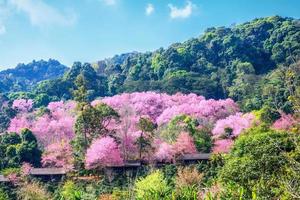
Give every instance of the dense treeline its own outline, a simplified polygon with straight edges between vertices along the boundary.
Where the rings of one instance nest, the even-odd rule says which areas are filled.
[[[299,57],[300,37],[300,31],[299,20],[275,16],[266,18],[257,19],[250,22],[228,28],[224,27],[214,28],[207,29],[203,35],[185,42],[173,44],[168,49],[160,49],[152,53],[138,54],[131,55],[121,64],[112,64],[105,67],[104,72],[108,77],[108,84],[110,94],[126,91],[158,90],[172,93],[179,91],[186,93],[192,92],[216,99],[220,98],[231,97],[240,102],[244,109],[260,108],[263,104],[268,102],[268,93],[274,93],[279,96],[273,97],[285,101],[287,91],[277,91],[277,87],[284,88],[279,85],[284,84],[285,80],[280,77],[287,67],[296,62]]]

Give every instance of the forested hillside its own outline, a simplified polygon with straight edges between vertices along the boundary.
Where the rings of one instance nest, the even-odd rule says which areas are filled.
[[[14,69],[10,69],[4,70],[0,72],[0,92],[8,92],[27,91],[31,90],[37,83],[43,80],[57,78],[61,76],[66,72],[68,68],[57,61],[52,59],[50,59],[47,61],[42,60],[38,61],[34,61],[30,63],[26,64],[18,64]]]
[[[300,45],[300,21],[294,19],[275,16],[275,17],[262,18],[254,20],[250,22],[230,27],[209,28],[198,38],[194,38],[182,43],[173,44],[167,49],[159,49],[154,52],[136,54],[129,56],[122,64],[114,63],[106,65],[103,70],[108,79],[108,93],[113,94],[125,91],[137,91],[152,90],[173,93],[180,91],[185,93],[192,92],[212,98],[222,98],[231,97],[242,103],[243,108],[250,109],[257,108],[270,99],[265,99],[269,92],[281,95],[274,97],[284,101],[283,92],[276,91],[277,84],[284,84],[285,80],[280,80],[280,70],[285,69],[290,65],[296,62],[299,57],[300,53],[299,49]],[[275,91],[269,91],[271,85],[273,85]],[[104,67],[99,64],[99,68]]]
[[[257,19],[250,22],[229,27],[208,28],[202,36],[180,43],[176,43],[165,49],[161,48],[153,52],[141,53],[134,52],[117,56],[91,64],[74,63],[73,67],[62,78],[47,80],[41,83],[28,94],[32,98],[37,96],[49,99],[72,99],[74,90],[78,89],[80,83],[85,85],[89,92],[89,99],[91,100],[98,96],[113,95],[124,92],[141,91],[159,91],[173,94],[179,91],[185,93],[192,92],[210,98],[220,99],[230,97],[238,102],[243,110],[247,111],[260,108],[264,105],[269,105],[272,101],[272,107],[277,107],[286,111],[290,112],[290,105],[287,101],[290,91],[286,84],[290,83],[286,73],[292,69],[296,64],[300,54],[300,23],[298,19],[286,18],[276,16]],[[293,84],[298,84],[298,73],[294,72]],[[14,94],[13,98],[17,98],[19,94]]]

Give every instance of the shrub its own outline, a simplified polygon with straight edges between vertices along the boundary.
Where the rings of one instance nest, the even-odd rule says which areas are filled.
[[[135,185],[136,197],[138,200],[149,199],[157,200],[166,198],[168,196],[169,190],[170,189],[162,173],[162,172],[158,171],[158,170],[153,172],[144,178],[142,178],[136,181]]]
[[[0,190],[0,200],[9,200],[9,197],[6,191],[4,191],[1,187]]]
[[[231,182],[236,187],[240,187],[244,189],[244,194],[247,198],[251,197],[253,191],[256,191],[260,197],[269,199],[278,197],[278,189],[280,186],[279,180],[285,175],[284,168],[288,161],[286,155],[291,153],[295,150],[295,146],[292,141],[292,135],[288,133],[278,132],[271,130],[265,130],[258,127],[251,129],[237,139],[230,154],[225,160],[225,164],[221,171],[219,176],[223,183]],[[298,160],[300,155],[296,155]]]
[[[61,192],[61,198],[64,200],[80,200],[82,195],[82,193],[73,181],[66,181],[63,186]]]
[[[175,182],[176,182],[176,185],[175,185],[177,197],[180,199],[196,199],[197,195],[199,191],[201,182],[203,177],[203,174],[199,173],[197,169],[194,167],[186,167],[182,168],[179,168],[178,171]]]
[[[40,183],[36,182],[31,182],[33,183],[27,183],[22,185],[19,189],[17,193],[18,199],[23,200],[51,200],[53,199],[49,193],[47,191]]]

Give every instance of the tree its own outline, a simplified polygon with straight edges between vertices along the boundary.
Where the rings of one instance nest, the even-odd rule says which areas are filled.
[[[292,155],[295,160],[299,159],[299,154],[294,154],[295,149],[296,147],[293,142],[294,139],[290,133],[283,132],[279,132],[261,127],[256,127],[249,130],[244,134],[238,137],[228,157],[226,157],[224,167],[221,169],[219,177],[222,183],[231,183],[244,189],[245,198],[251,198],[253,192],[261,198],[266,198],[270,199],[275,198],[279,198],[280,192],[280,182],[279,180],[286,175],[284,170],[288,162],[286,155]]]
[[[67,142],[69,141],[62,141],[60,142],[51,144],[46,147],[43,153],[41,162],[42,162],[43,167],[56,167],[60,168],[61,167],[67,170],[72,170],[73,168],[73,161],[74,163],[73,155],[73,151],[71,145]]]
[[[75,137],[73,141],[72,140],[72,145],[74,150],[75,158],[78,166],[83,164],[84,155],[88,147],[92,142],[93,140],[102,136],[106,136],[110,135],[110,131],[108,129],[110,122],[114,119],[118,119],[119,117],[118,113],[113,109],[105,104],[96,105],[95,107],[87,104],[79,114],[76,120],[75,125]]]
[[[86,169],[96,169],[96,168],[114,165],[122,165],[123,163],[123,159],[121,158],[121,154],[117,144],[114,140],[114,139],[108,136],[105,136],[94,140],[91,145],[87,150],[87,152],[85,158],[85,165]]]
[[[26,162],[30,163],[34,166],[38,166],[40,165],[41,155],[41,151],[38,147],[37,141],[35,137],[31,131],[27,129],[23,129],[20,135],[19,135],[15,133],[7,133],[0,135],[0,148],[1,146],[0,154],[1,158],[2,158],[0,162],[0,169],[3,169],[9,167],[17,167],[21,165],[21,163]]]
[[[137,140],[137,143],[139,147],[139,159],[142,159],[142,154],[148,151],[148,150],[151,146],[151,142],[153,137],[153,132],[155,128],[155,125],[150,119],[146,118],[140,118],[139,122],[138,123],[138,127],[140,130],[141,131],[139,136]]]

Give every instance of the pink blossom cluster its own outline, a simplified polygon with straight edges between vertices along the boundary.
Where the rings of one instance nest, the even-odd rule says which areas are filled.
[[[31,110],[33,106],[33,100],[29,99],[28,100],[24,99],[16,99],[18,100],[14,100],[12,105],[12,109],[13,108],[21,112],[27,112]]]
[[[123,164],[123,160],[121,156],[121,153],[118,147],[118,145],[114,139],[108,136],[100,138],[94,140],[91,145],[87,150],[85,161],[85,167],[88,169],[93,169],[106,166],[117,165],[121,165]]]
[[[233,140],[231,139],[219,139],[221,140],[216,140],[214,144],[213,151],[213,153],[228,153],[233,144]]]
[[[73,168],[73,153],[71,145],[68,142],[64,141],[60,141],[62,142],[53,143],[47,146],[42,156],[42,163],[43,167],[56,167],[63,168],[67,170],[72,170]]]
[[[220,100],[206,99],[202,96],[191,94],[186,95],[179,93],[173,95],[169,95],[164,93],[146,92],[126,93],[93,101],[92,104],[94,106],[100,103],[107,104],[116,110],[120,116],[120,120],[111,120],[107,127],[114,134],[112,137],[108,136],[95,139],[87,150],[85,160],[85,165],[87,169],[93,169],[105,166],[116,165],[122,165],[124,160],[135,159],[139,157],[139,148],[136,141],[140,137],[141,133],[137,125],[141,117],[148,118],[161,127],[165,127],[173,118],[179,115],[189,115],[195,118],[200,122],[199,127],[204,127],[208,122],[214,128],[212,133],[216,138],[225,134],[226,127],[232,129],[232,136],[226,140],[216,140],[214,152],[227,152],[233,142],[232,139],[240,134],[242,130],[246,129],[252,125],[254,118],[253,114],[247,114],[237,113],[239,109],[236,103],[230,99]],[[37,138],[40,145],[45,151],[42,157],[42,164],[46,167],[63,167],[67,169],[72,169],[72,149],[69,142],[74,138],[74,126],[76,118],[76,113],[75,111],[76,103],[72,101],[68,102],[59,101],[49,103],[48,108],[49,111],[40,116],[36,110],[31,112],[32,108],[24,109],[20,106],[18,115],[12,119],[8,130],[12,132],[20,132],[22,128],[27,128],[31,129]],[[187,132],[179,132],[175,142],[170,144],[160,138],[158,134],[154,134],[151,146],[150,159],[165,162],[171,162],[178,156],[185,154],[192,154],[197,152],[193,139]],[[16,102],[16,105],[23,105],[24,104]]]
[[[26,128],[30,129],[32,126],[31,122],[30,122],[28,113],[23,113],[25,114],[19,114],[15,117],[12,120],[11,118],[10,124],[7,131],[9,132],[13,132],[20,133],[22,129]]]
[[[122,94],[111,97],[107,97],[100,100],[95,100],[91,105],[96,105],[99,103],[105,103],[112,107],[118,111],[125,106],[130,106],[137,117],[138,116],[147,116],[158,124],[160,125],[168,123],[171,119],[178,115],[186,114],[198,118],[204,118],[210,120],[215,120],[219,119],[224,118],[237,112],[239,109],[237,105],[234,101],[230,99],[222,100],[215,100],[211,99],[207,100],[202,96],[198,96],[195,94],[190,94],[186,95],[184,94],[178,93],[174,95],[170,95],[163,93],[148,92],[144,92],[140,93],[136,92],[131,94],[127,93]]]
[[[272,126],[272,128],[279,130],[289,130],[298,122],[293,118],[294,117],[290,114],[281,113],[281,117],[277,120],[276,120]]]
[[[245,114],[239,113],[234,114],[236,115],[231,115],[223,119],[218,120],[215,125],[213,131],[212,129],[212,134],[217,138],[219,137],[226,136],[226,129],[230,129],[232,131],[230,135],[227,137],[233,138],[237,137],[244,129],[250,128],[253,124],[255,120],[255,116],[254,115],[250,113]]]
[[[42,146],[46,146],[50,144],[63,140],[70,141],[74,136],[74,132],[73,128],[75,121],[75,116],[74,109],[76,105],[74,102],[70,101],[65,103],[61,102],[51,102],[48,107],[50,113],[46,113],[39,117],[34,116],[35,113],[25,112],[20,113],[15,117],[11,120],[10,125],[8,129],[9,132],[15,132],[20,133],[23,128],[27,128],[33,131],[33,132]]]
[[[256,121],[255,116],[251,113],[241,114],[243,113],[237,113],[234,115],[228,116],[227,118],[218,120],[215,125],[213,130],[212,131],[213,136],[215,139],[213,150],[214,153],[228,153],[233,144],[233,142],[234,138],[238,137],[242,132],[244,130],[251,127]]]
[[[167,162],[171,162],[174,161],[175,157],[180,156],[186,154],[192,154],[197,153],[197,151],[192,137],[187,132],[183,132],[179,134],[177,139],[175,143],[173,144],[169,144],[163,141],[157,141],[156,147],[156,151],[154,155],[154,158],[158,161],[163,162],[163,161]]]
[[[22,176],[26,176],[30,175],[31,169],[32,169],[32,165],[29,163],[24,162],[22,165],[21,170],[21,174]]]

